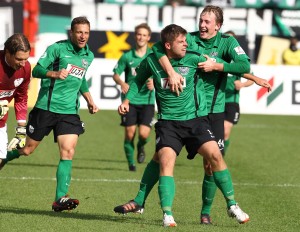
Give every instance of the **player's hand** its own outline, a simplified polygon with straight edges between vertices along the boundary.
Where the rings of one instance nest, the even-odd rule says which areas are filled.
[[[172,92],[176,92],[176,93],[178,97],[183,90],[183,86],[182,86],[184,82],[184,81],[183,77],[179,74],[175,72],[171,75],[170,75],[168,79],[169,79],[169,83],[170,89]]]
[[[204,62],[198,63],[198,69],[199,67],[202,71],[207,72],[211,72],[215,70],[215,64],[216,64],[215,60],[211,58],[207,55],[203,55],[206,59],[206,61]]]
[[[268,82],[267,80],[260,78],[256,80],[255,79],[255,83],[260,86],[264,87],[268,89],[268,92],[272,91],[272,87]]]
[[[148,90],[152,91],[154,89],[154,85],[153,80],[152,78],[148,78],[147,83],[146,81],[146,85],[148,89]]]
[[[124,115],[129,112],[129,105],[130,104],[126,103],[123,102],[118,108],[118,112],[120,115]]]
[[[7,113],[9,109],[8,105],[8,101],[6,100],[0,100],[0,119],[2,119]]]
[[[7,150],[10,151],[16,149],[20,149],[24,147],[25,146],[26,138],[26,127],[24,126],[17,126],[16,129],[16,134],[14,138],[12,139],[8,145],[8,146]]]
[[[243,86],[243,85],[241,81],[240,80],[235,80],[237,81],[234,81],[235,88],[238,92]]]
[[[68,75],[68,71],[67,70],[63,68],[63,69],[60,70],[56,72],[56,78],[58,79],[62,79],[62,80],[66,79]]]
[[[99,109],[93,102],[92,104],[88,104],[88,109],[90,114],[94,114],[99,111]]]

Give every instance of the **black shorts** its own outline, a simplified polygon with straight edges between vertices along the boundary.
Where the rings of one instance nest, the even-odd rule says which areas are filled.
[[[199,148],[206,142],[215,140],[213,133],[212,134],[206,115],[205,117],[201,117],[190,120],[184,121],[163,120],[159,120],[155,125],[156,137],[156,152],[165,147],[170,147],[175,151],[178,156],[183,146],[185,146],[188,153],[197,154]]]
[[[210,113],[212,114],[208,114],[208,119],[213,133],[214,133],[216,141],[222,154],[224,155],[224,113]]]
[[[29,115],[27,126],[26,125],[27,136],[37,141],[40,141],[46,136],[53,130],[54,138],[54,142],[57,142],[57,136],[61,135],[70,134],[75,134],[79,135],[84,133],[84,123],[80,119],[79,115],[75,114],[61,114],[55,113],[37,108],[33,108]]]
[[[231,103],[226,103],[225,106],[225,120],[231,122],[233,124],[237,124],[240,118],[240,108],[238,103],[233,102]]]
[[[151,128],[151,123],[154,116],[155,109],[154,105],[137,105],[129,104],[129,112],[126,114],[121,116],[121,126],[125,126],[139,125],[143,125],[147,126]]]

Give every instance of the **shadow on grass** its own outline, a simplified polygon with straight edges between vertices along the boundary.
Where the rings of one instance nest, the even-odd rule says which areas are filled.
[[[160,226],[161,224],[161,220],[151,220],[141,217],[137,215],[128,216],[128,215],[123,216],[121,215],[117,215],[115,216],[107,214],[87,214],[81,213],[75,210],[76,211],[71,211],[57,212],[45,210],[38,210],[28,209],[13,207],[1,207],[0,205],[0,216],[1,214],[10,213],[20,215],[33,215],[41,216],[41,215],[50,217],[61,218],[67,218],[79,220],[97,220],[114,222],[121,223],[147,224]]]

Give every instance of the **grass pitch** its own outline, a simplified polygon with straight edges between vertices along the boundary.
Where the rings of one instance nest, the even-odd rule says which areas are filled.
[[[125,216],[115,214],[113,210],[114,206],[121,204],[135,197],[143,171],[154,151],[154,131],[151,135],[151,140],[146,147],[147,158],[144,164],[137,164],[137,173],[129,172],[123,151],[123,128],[119,126],[120,119],[116,111],[101,111],[95,115],[89,115],[84,109],[80,115],[86,126],[86,132],[79,139],[73,164],[72,179],[69,195],[80,200],[80,204],[77,209],[69,212],[56,213],[51,211],[51,207],[55,194],[55,175],[59,158],[57,145],[53,143],[53,135],[47,136],[34,153],[29,157],[22,157],[11,162],[0,171],[0,232],[23,231],[113,231],[163,231],[167,230],[182,231],[214,231],[218,232],[247,231],[291,232],[300,230],[300,179],[300,146],[299,139],[300,131],[299,116],[242,115],[241,119],[238,125],[234,127],[231,137],[231,143],[225,158],[233,179],[235,190],[235,196],[242,209],[250,215],[251,221],[244,225],[240,225],[233,219],[228,218],[224,200],[219,190],[215,199],[212,211],[213,226],[204,226],[199,224],[199,214],[201,203],[201,188],[203,175],[202,160],[200,156],[191,161],[186,159],[186,153],[184,149],[178,158],[175,170],[176,194],[173,206],[174,216],[178,226],[174,228],[165,228],[161,227],[162,217],[156,185],[147,200],[145,212],[141,215],[129,214]],[[15,119],[11,111],[8,129],[10,140],[14,135]]]

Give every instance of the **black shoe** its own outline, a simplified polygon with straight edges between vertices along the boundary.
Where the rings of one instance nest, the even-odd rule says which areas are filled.
[[[204,225],[212,225],[210,216],[207,214],[201,214],[200,219],[200,223]]]
[[[79,200],[75,199],[72,199],[67,196],[63,196],[65,197],[62,197],[52,204],[52,210],[54,210],[56,212],[60,212],[64,210],[71,210],[76,208],[79,204]]]
[[[130,201],[122,205],[117,206],[114,208],[114,212],[117,213],[121,214],[134,213],[142,214],[144,210],[144,207],[137,204],[134,200],[130,200]]]
[[[129,165],[129,171],[134,171],[135,173],[136,169],[136,166],[134,165]]]
[[[139,163],[143,163],[145,159],[146,153],[145,155],[144,146],[142,146],[138,148],[137,161]]]

